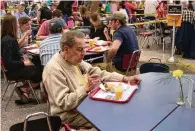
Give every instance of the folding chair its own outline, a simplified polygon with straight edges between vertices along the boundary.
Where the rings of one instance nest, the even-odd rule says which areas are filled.
[[[38,112],[38,113],[31,114],[27,116],[24,122],[15,124],[10,127],[9,131],[59,131],[61,126],[61,120],[59,116],[50,116],[46,113],[42,112]],[[33,120],[28,121],[30,117],[35,117],[37,116],[46,116],[43,118],[41,118]]]
[[[151,72],[168,73],[169,73],[169,66],[165,65],[167,64],[162,64],[160,59],[158,58],[151,58],[149,61],[149,63],[145,63],[140,66],[140,72],[141,74]],[[158,62],[160,63],[156,63],[150,61],[155,59],[160,61]]]
[[[137,65],[138,64],[141,52],[140,50],[137,50],[132,53],[133,54],[124,55],[123,60],[122,66],[124,70],[125,68],[126,72],[126,75],[128,75],[129,73],[130,72],[134,71],[132,72],[134,73],[130,73],[130,75],[134,75],[136,73]]]
[[[4,77],[6,80],[7,85],[4,93],[2,97],[2,101],[6,93],[9,86],[9,85],[14,84],[15,84],[14,87],[14,88],[11,93],[9,97],[5,107],[5,112],[6,110],[11,98],[12,97],[14,92],[17,87],[18,83],[22,82],[23,83],[27,83],[29,86],[38,104],[40,103],[37,97],[37,95],[36,95],[34,90],[30,82],[30,80],[24,80],[20,79],[14,80],[8,77],[6,74],[7,71],[4,65],[4,63],[2,58],[2,56],[0,61],[1,63],[1,69],[4,75]]]

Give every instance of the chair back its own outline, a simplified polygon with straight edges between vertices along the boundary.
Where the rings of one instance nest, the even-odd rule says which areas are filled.
[[[61,120],[59,116],[48,116],[48,114],[43,112],[39,112],[37,113],[31,114],[27,116],[24,122],[16,124],[12,126],[11,126],[9,131],[59,131],[61,126]],[[28,119],[32,117],[36,117],[37,116],[45,116],[45,118],[42,118],[28,121]]]
[[[133,54],[124,55],[123,60],[122,66],[124,70],[125,68],[126,71],[126,73],[127,75],[129,71],[136,70],[138,62],[139,62],[139,60],[141,52],[140,50],[137,50],[132,53]]]
[[[162,64],[160,59],[158,58],[153,58],[149,60],[149,63],[145,63],[140,66],[140,72],[141,74],[151,72],[167,73],[169,73],[169,66],[165,65],[167,64]],[[153,59],[159,60],[159,63],[155,63],[150,61]]]

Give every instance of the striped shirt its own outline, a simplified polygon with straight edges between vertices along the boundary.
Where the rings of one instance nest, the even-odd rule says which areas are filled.
[[[195,13],[193,11],[189,10],[183,10],[182,15],[182,22],[188,22],[192,24],[194,24],[195,19],[194,16]]]
[[[60,40],[62,35],[60,34],[50,34],[46,39],[40,42],[40,57],[41,63],[44,67],[46,65],[48,61],[52,58],[52,56],[60,50]]]

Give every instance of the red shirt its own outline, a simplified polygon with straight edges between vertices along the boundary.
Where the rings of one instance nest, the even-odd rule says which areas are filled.
[[[130,13],[130,16],[132,16],[132,13],[133,15],[136,10],[136,8],[137,8],[135,3],[133,3],[125,2],[125,8],[129,9]]]
[[[50,20],[47,20],[43,22],[40,27],[37,34],[39,36],[48,36],[50,34],[49,29],[49,24]],[[65,23],[63,29],[67,29],[67,25]]]

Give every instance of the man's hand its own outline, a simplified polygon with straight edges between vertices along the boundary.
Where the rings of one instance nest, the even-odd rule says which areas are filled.
[[[85,91],[88,93],[89,92],[96,87],[100,85],[101,81],[100,76],[96,74],[94,74],[88,77],[88,82],[86,86],[85,87]]]
[[[129,76],[131,77],[124,76],[123,79],[124,82],[128,82],[138,84],[140,84],[142,80],[137,76]]]

